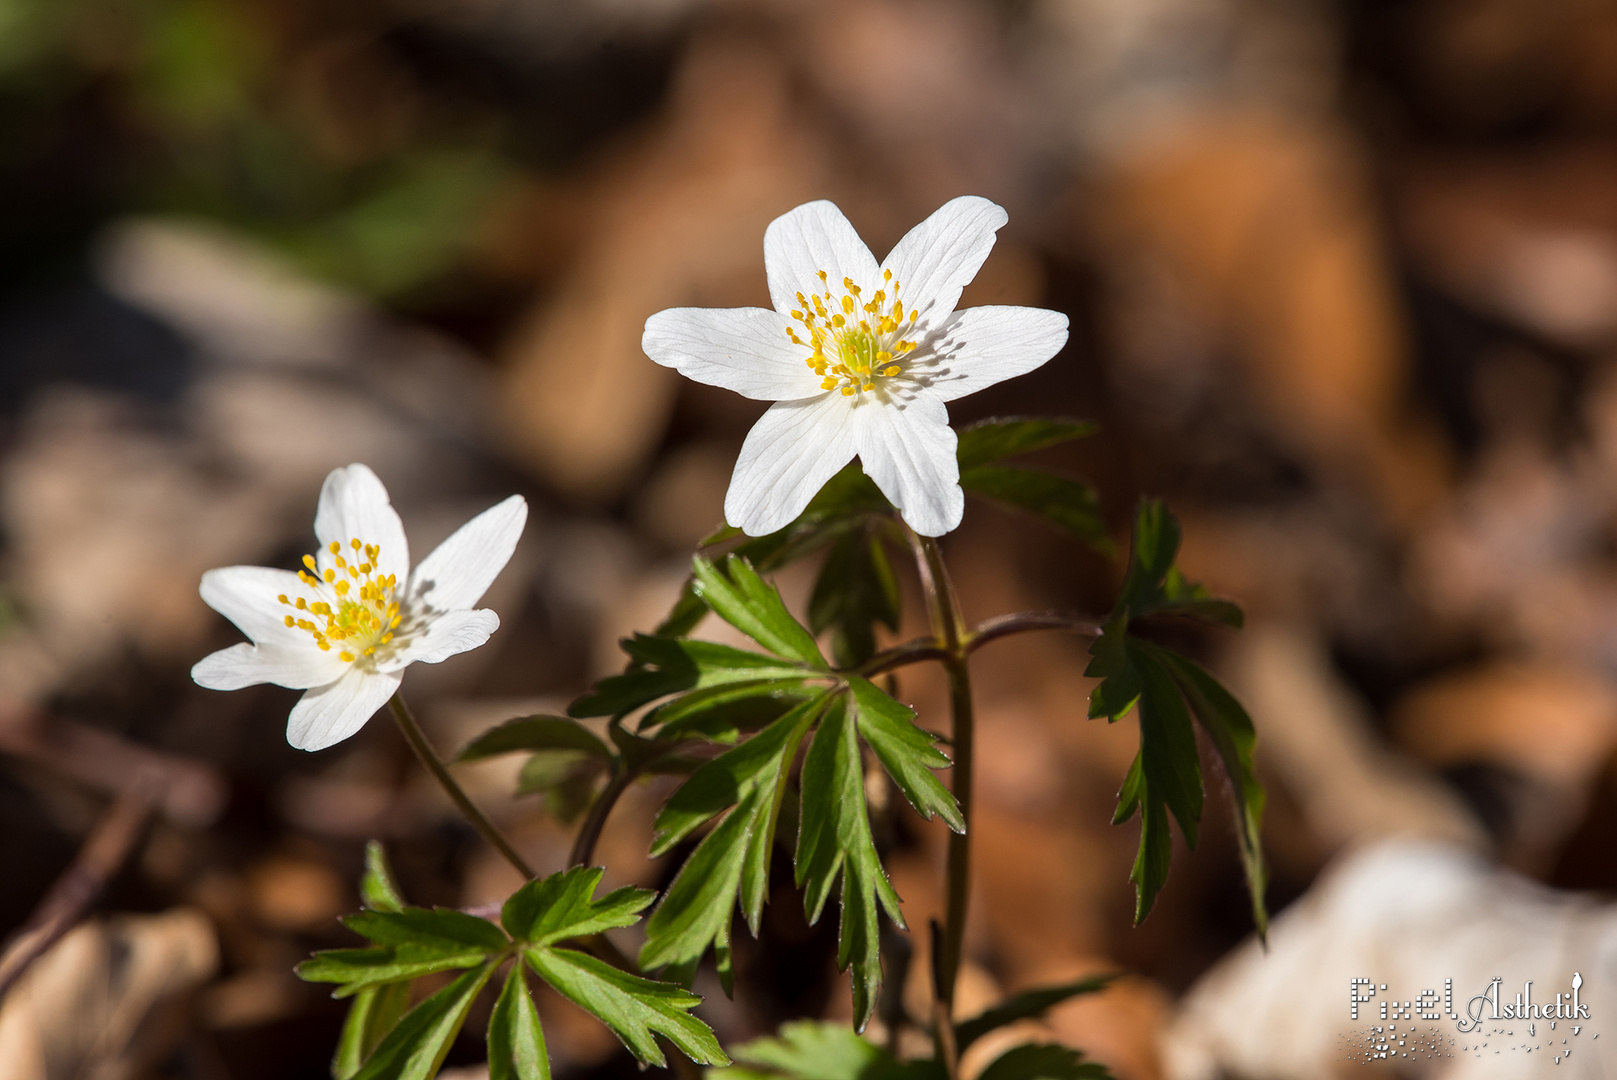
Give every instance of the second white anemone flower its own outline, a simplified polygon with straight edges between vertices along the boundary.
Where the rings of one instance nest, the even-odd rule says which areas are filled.
[[[1067,316],[1045,309],[999,306],[954,310],[963,288],[978,273],[1007,217],[1003,209],[985,198],[967,196],[951,200],[903,237],[880,266],[842,213],[829,201],[805,203],[773,221],[764,235],[765,267],[774,310],[677,308],[659,312],[646,323],[642,346],[652,360],[698,381],[773,403],[746,438],[725,501],[725,518],[751,536],[771,533],[797,518],[818,490],[854,456],[915,532],[936,537],[959,526],[964,502],[946,403],[1038,367],[1055,355],[1067,341]]]
[[[265,682],[308,691],[290,713],[287,735],[290,745],[313,752],[352,736],[397,690],[405,668],[415,662],[434,663],[484,644],[500,623],[494,611],[473,607],[509,560],[526,523],[527,507],[522,496],[513,496],[468,521],[412,570],[403,527],[379,478],[363,463],[330,472],[322,488],[313,528],[321,548],[297,571],[247,566],[217,568],[202,575],[201,598],[252,639],[209,655],[191,669],[194,681],[210,689],[233,690]]]

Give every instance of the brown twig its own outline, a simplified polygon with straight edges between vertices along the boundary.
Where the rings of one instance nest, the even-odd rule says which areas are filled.
[[[53,884],[26,924],[0,956],[0,1000],[35,961],[82,919],[84,914],[129,857],[153,812],[159,807],[163,792],[161,776],[144,771],[135,773],[108,809],[100,817],[71,865]]]

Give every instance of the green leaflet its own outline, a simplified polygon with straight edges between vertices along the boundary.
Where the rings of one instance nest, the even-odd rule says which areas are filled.
[[[594,688],[569,706],[569,715],[576,717],[624,715],[655,700],[681,691],[745,681],[798,678],[813,672],[801,664],[716,643],[638,634],[620,643],[636,665],[624,673],[602,679]],[[817,670],[824,670],[822,660]]]
[[[809,627],[817,634],[831,629],[833,657],[840,666],[852,667],[870,658],[876,651],[874,628],[877,622],[896,632],[901,611],[901,600],[897,582],[879,536],[866,528],[845,530],[831,547],[818,574],[809,605]]]
[[[1237,824],[1243,867],[1259,938],[1266,938],[1268,920],[1265,899],[1267,872],[1261,844],[1261,822],[1266,796],[1254,773],[1253,754],[1256,736],[1250,719],[1236,699],[1208,673],[1188,659],[1161,648],[1159,660],[1173,674],[1191,709],[1212,743],[1232,787],[1237,809]]]
[[[1056,986],[1033,988],[1019,992],[1006,1001],[970,1019],[958,1022],[955,1026],[956,1049],[961,1053],[979,1038],[996,1029],[1021,1020],[1039,1017],[1055,1006],[1074,997],[1099,992],[1118,976],[1114,974],[1103,974]]]
[[[716,614],[773,654],[819,670],[827,670],[827,665],[813,637],[787,610],[776,588],[762,579],[744,558],[733,554],[726,559],[723,574],[714,564],[698,555],[693,561],[694,589]]]
[[[698,1062],[725,1061],[710,1030],[686,1011],[701,1000],[674,985],[623,974],[557,944],[636,923],[655,895],[648,890],[625,888],[594,898],[603,870],[583,866],[528,883],[505,903],[500,924],[450,909],[401,908],[397,911],[365,911],[346,917],[345,924],[378,944],[370,949],[324,950],[297,968],[304,979],[340,983],[335,996],[356,996],[331,1065],[336,1080],[379,1080],[398,1076],[426,1080],[435,1073],[479,992],[502,962],[522,952],[550,984],[599,1016],[642,1061],[664,1061],[649,1033],[663,1033]],[[550,1074],[538,1017],[518,968],[505,984],[491,1016],[489,1032],[491,1077],[497,1080],[541,1080]],[[468,967],[472,969],[406,1013],[410,980],[420,975]],[[375,859],[369,873],[381,874],[386,868]]]
[[[733,806],[728,815],[700,843],[680,871],[648,923],[639,963],[647,971],[667,967],[676,972],[691,971],[710,945],[720,948],[721,974],[725,974],[729,925],[738,894],[750,926],[756,932],[766,894],[769,861],[784,788],[785,772],[807,732],[824,709],[829,691],[822,690],[819,695],[795,708],[750,739],[700,767],[670,799],[656,820],[652,855],[660,855],[711,818]]]
[[[1205,589],[1186,581],[1174,563],[1181,537],[1177,522],[1158,501],[1146,500],[1137,513],[1128,569],[1119,600],[1101,634],[1091,645],[1087,675],[1101,680],[1090,695],[1089,716],[1115,720],[1137,706],[1142,746],[1121,786],[1114,824],[1126,821],[1138,810],[1141,815],[1141,842],[1131,874],[1137,890],[1136,921],[1145,918],[1167,877],[1171,855],[1170,816],[1177,820],[1189,846],[1195,845],[1203,803],[1203,784],[1191,717],[1208,733],[1235,793],[1243,865],[1258,933],[1266,934],[1267,916],[1262,897],[1267,878],[1259,836],[1264,797],[1252,767],[1253,737],[1250,719],[1231,695],[1200,667],[1174,652],[1132,635],[1130,621],[1142,615],[1187,615],[1238,627],[1242,620],[1238,607],[1211,598]]]
[[[802,701],[824,692],[824,687],[798,679],[762,679],[710,687],[692,691],[650,711],[640,725],[641,730],[658,724],[657,739],[667,741],[693,737],[719,743],[735,743],[743,733],[750,733],[777,719]]]
[[[639,913],[656,899],[654,891],[629,887],[620,888],[597,900],[592,898],[604,872],[602,867],[575,867],[524,885],[505,902],[501,914],[501,923],[512,938],[541,946],[572,938],[585,938],[611,928],[630,926],[639,921]]]
[[[915,713],[863,678],[851,677],[848,682],[856,709],[858,730],[915,810],[928,820],[937,814],[956,832],[964,832],[965,825],[955,798],[932,770],[950,767],[950,759],[934,746],[935,737],[913,724]]]
[[[490,1016],[487,1037],[489,1056],[489,1080],[550,1080],[551,1075],[545,1042],[536,1009],[526,985],[522,963],[513,964],[501,993]]]
[[[478,994],[494,972],[497,962],[490,961],[466,973],[410,1010],[380,1042],[353,1080],[428,1080],[436,1074]]]
[[[1081,1052],[1058,1044],[1028,1044],[1013,1048],[998,1058],[979,1074],[979,1080],[1113,1080],[1110,1072],[1100,1063],[1083,1061]]]
[[[387,912],[400,912],[404,905],[387,860],[384,848],[378,840],[367,841],[365,859],[365,870],[360,881],[360,893],[365,906],[373,910]]]
[[[610,748],[598,737],[573,719],[543,714],[519,717],[503,722],[476,737],[456,754],[453,760],[459,762],[473,761],[512,752],[572,751],[609,760],[612,755]]]
[[[653,981],[618,970],[597,959],[569,949],[535,947],[523,952],[528,964],[557,991],[604,1022],[642,1063],[663,1066],[667,1062],[654,1037],[659,1033],[693,1061],[705,1064],[729,1064],[712,1030],[688,1012],[703,999],[675,985]]]
[[[753,1080],[768,1077],[784,1077],[793,1080],[943,1080],[945,1073],[941,1066],[929,1060],[898,1062],[884,1049],[868,1041],[843,1024],[799,1019],[782,1025],[776,1036],[761,1038],[735,1048],[734,1055],[741,1065],[715,1071],[712,1075],[723,1080]]]
[[[1099,553],[1109,556],[1116,552],[1100,512],[1098,495],[1090,485],[1073,477],[1016,466],[982,465],[961,471],[960,482],[965,491],[984,496],[1033,515],[1080,540]]]
[[[331,1065],[332,1080],[350,1080],[360,1069],[385,1034],[395,1026],[409,1007],[409,981],[400,981],[387,984],[366,987],[355,995],[341,1032]]]
[[[800,825],[796,861],[796,881],[805,891],[805,910],[811,923],[817,922],[839,873],[842,882],[838,958],[839,968],[852,966],[855,1024],[862,1031],[872,1014],[881,980],[877,900],[895,925],[904,927],[900,902],[882,867],[871,835],[854,713],[838,699],[826,713],[804,759],[800,805]]]
[[[1009,417],[985,419],[958,431],[957,460],[962,471],[1087,436],[1099,429],[1094,422],[1061,417]]]

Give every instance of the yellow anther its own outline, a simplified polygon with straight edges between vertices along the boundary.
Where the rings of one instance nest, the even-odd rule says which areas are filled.
[[[384,633],[380,639],[380,644],[385,644],[392,640],[393,635],[390,633]]]
[[[859,388],[863,391],[870,391],[875,389],[875,382],[866,382]]]
[[[891,281],[893,275],[891,269],[885,269],[883,272],[884,281]]]
[[[328,546],[329,550],[333,555],[337,555],[341,549],[341,544],[337,541],[332,541]]]
[[[827,280],[827,272],[823,270],[819,270],[817,275],[824,284]]]
[[[837,384],[837,379],[830,377],[826,377],[821,384],[822,389],[827,390],[835,388]]]
[[[842,386],[841,392],[843,396],[853,396],[855,392],[854,386]]]
[[[394,615],[389,622],[389,629],[396,629],[401,621],[401,616]]]
[[[339,652],[339,658],[344,662],[352,662],[356,659],[354,655],[346,651]]]
[[[360,573],[367,575],[371,574],[373,570],[372,564],[367,562],[360,565],[359,570]]]
[[[302,559],[303,564],[310,572],[319,572],[316,563],[312,555],[305,554]]]
[[[289,604],[290,602],[286,594],[279,594],[278,599],[279,603],[284,604]]]
[[[347,568],[347,563],[342,555],[339,554],[335,556],[336,567],[341,568]]]
[[[344,596],[350,591],[350,585],[348,581],[337,581],[334,586],[335,590],[339,596]]]
[[[854,308],[854,302],[852,297],[848,296],[844,296],[842,300],[842,306],[844,313],[852,314]]]
[[[323,572],[323,580],[330,584],[335,578],[335,570],[328,568]]]
[[[317,645],[324,651],[330,651],[330,643],[323,638],[317,638]]]
[[[363,655],[369,656],[374,654],[376,650],[375,646],[368,646],[363,651]]]
[[[883,370],[882,375],[889,377],[899,374],[901,368],[897,365],[892,365]]]
[[[839,329],[843,327],[847,322],[841,313],[832,317],[832,324]]]
[[[289,615],[284,617],[284,623],[289,628],[293,628],[296,624],[296,619],[292,616]]]
[[[350,543],[351,548],[356,551],[360,550],[362,546],[361,541],[357,538],[351,538]]]

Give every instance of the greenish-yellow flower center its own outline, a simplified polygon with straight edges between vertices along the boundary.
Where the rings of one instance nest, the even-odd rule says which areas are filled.
[[[917,341],[903,339],[904,332],[913,329],[919,312],[911,308],[907,315],[891,270],[884,270],[882,287],[865,299],[862,287],[846,277],[842,280],[843,296],[833,297],[825,270],[818,273],[824,291],[812,295],[796,294],[800,307],[789,314],[809,335],[806,341],[794,326],[786,329],[793,342],[812,351],[806,362],[822,379],[821,388],[851,396],[876,389],[880,381],[903,372],[905,355],[917,347]]]
[[[360,657],[369,657],[391,642],[402,618],[395,595],[397,584],[396,575],[379,575],[376,565],[381,548],[354,538],[349,541],[350,556],[345,557],[341,543],[332,540],[328,548],[333,563],[321,571],[313,555],[305,555],[298,577],[314,596],[279,595],[278,601],[299,613],[284,616],[285,626],[307,631],[321,650],[330,651],[336,643],[341,661],[351,663]]]

